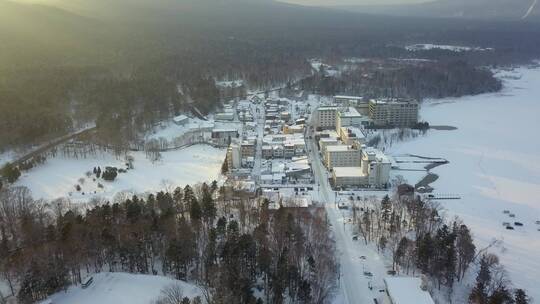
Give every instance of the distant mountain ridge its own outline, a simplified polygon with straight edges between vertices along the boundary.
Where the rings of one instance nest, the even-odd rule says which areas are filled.
[[[391,5],[353,6],[340,6],[336,8],[365,13],[398,16],[413,16],[433,18],[481,19],[486,20],[525,21],[540,22],[540,5],[539,0],[438,0],[438,1],[416,4]]]
[[[324,52],[341,54],[360,49],[369,52],[383,44],[429,42],[437,40],[441,43],[457,43],[466,45],[494,47],[524,45],[525,50],[537,49],[536,39],[519,39],[523,33],[533,33],[539,30],[540,22],[534,26],[519,22],[494,24],[472,20],[457,23],[452,19],[417,18],[416,16],[433,17],[461,17],[472,18],[482,13],[484,17],[499,16],[512,20],[537,20],[540,6],[531,0],[442,0],[426,4],[391,6],[355,7],[348,10],[301,6],[270,0],[49,0],[28,0],[24,3],[8,0],[0,0],[0,68],[42,65],[89,65],[108,66],[115,64],[129,67],[140,60],[159,60],[168,56],[199,54],[217,49],[222,57],[231,58],[241,49],[303,53],[318,56]],[[390,18],[383,15],[397,15]],[[491,4],[492,10],[485,9]]]

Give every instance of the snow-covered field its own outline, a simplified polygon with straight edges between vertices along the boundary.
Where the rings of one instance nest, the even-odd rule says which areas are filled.
[[[12,161],[15,157],[15,153],[14,152],[10,150],[11,151],[7,151],[0,153],[0,167],[4,166],[4,164],[5,164]]]
[[[389,150],[392,154],[404,154],[408,153],[431,157],[439,157],[447,159],[450,163],[430,170],[439,175],[439,179],[432,185],[435,193],[448,193],[460,195],[463,199],[457,200],[440,201],[450,216],[456,215],[463,219],[471,228],[480,247],[490,243],[494,238],[502,240],[502,246],[493,249],[500,257],[515,284],[526,289],[535,299],[540,299],[540,225],[534,223],[540,219],[540,142],[538,133],[540,129],[540,69],[519,68],[513,71],[502,71],[497,74],[505,83],[505,88],[501,93],[429,101],[423,104],[421,112],[422,119],[427,121],[432,125],[443,125],[456,126],[458,130],[448,131],[431,130],[427,134],[392,146]],[[514,230],[506,230],[502,223],[509,222],[514,226],[515,221],[523,222],[523,227],[516,226]],[[511,218],[502,211],[507,210],[515,214],[515,218]],[[418,180],[409,180],[414,184]]]
[[[173,284],[179,284],[182,288],[184,297],[194,298],[198,296],[202,297],[202,293],[199,288],[191,284],[161,276],[157,276],[122,273],[106,273],[93,274],[94,281],[88,288],[83,289],[79,286],[72,286],[65,292],[60,292],[51,296],[46,300],[50,300],[55,304],[125,304],[151,304],[160,297],[161,290]]]
[[[162,157],[160,161],[153,163],[145,156],[144,152],[130,153],[134,158],[134,169],[124,173],[120,173],[114,182],[108,182],[101,179],[94,181],[92,177],[87,177],[86,173],[92,171],[94,167],[100,166],[102,170],[107,166],[125,167],[125,159],[116,159],[113,155],[106,153],[84,159],[65,158],[60,156],[48,159],[46,163],[31,170],[23,173],[16,185],[27,186],[32,192],[34,198],[55,199],[65,197],[77,202],[87,201],[93,197],[100,197],[110,199],[120,192],[138,193],[153,192],[169,188],[202,182],[209,182],[220,178],[220,170],[226,154],[226,149],[219,149],[204,145],[196,145],[184,149],[161,153]],[[78,183],[82,187],[81,191],[76,191],[75,187]],[[98,183],[102,184],[103,188],[98,187]],[[83,183],[79,180],[83,178]]]

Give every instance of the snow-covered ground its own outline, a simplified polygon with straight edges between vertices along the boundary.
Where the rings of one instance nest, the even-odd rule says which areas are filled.
[[[205,121],[197,118],[190,118],[188,124],[184,125],[178,125],[172,122],[173,121],[164,122],[155,127],[153,131],[147,134],[145,138],[146,141],[153,139],[157,139],[164,138],[170,141],[176,138],[181,136],[187,132],[191,130],[195,130],[201,128],[211,128],[214,126],[214,122],[209,121]]]
[[[540,217],[540,142],[538,133],[540,129],[540,85],[540,69],[519,68],[513,71],[501,71],[496,74],[505,81],[505,88],[501,93],[428,101],[422,105],[421,117],[432,125],[456,126],[458,130],[446,131],[430,130],[427,134],[401,143],[395,143],[387,150],[393,154],[413,154],[447,159],[450,163],[430,170],[440,176],[432,185],[435,193],[449,193],[461,195],[462,200],[440,201],[450,216],[457,215],[470,226],[480,247],[490,243],[494,238],[502,240],[502,245],[494,250],[500,257],[515,284],[526,289],[535,299],[540,299],[540,291],[537,287],[540,283],[540,226],[535,223]],[[501,223],[520,221],[525,225],[508,231]],[[502,211],[507,210],[515,214],[515,218],[511,218]],[[408,178],[414,179],[408,172]],[[409,180],[414,184],[418,180]]]
[[[474,51],[482,51],[493,50],[490,48],[473,47],[465,46],[446,45],[432,44],[413,44],[415,45],[410,45],[405,47],[406,50],[411,51],[429,50],[434,49],[438,49],[447,50],[455,52]]]
[[[65,292],[59,292],[51,296],[46,300],[50,300],[55,304],[97,304],[152,304],[159,298],[162,289],[176,283],[182,287],[183,295],[185,297],[193,298],[199,296],[202,298],[202,292],[198,287],[183,281],[174,280],[163,276],[157,276],[122,273],[106,273],[93,274],[93,282],[88,288],[83,289],[79,286],[72,286]]]
[[[92,171],[94,167],[100,166],[102,170],[107,166],[125,167],[125,160],[116,158],[108,153],[102,153],[97,156],[83,159],[67,158],[60,156],[50,158],[42,165],[23,173],[16,185],[27,186],[32,192],[34,198],[55,199],[65,197],[77,202],[84,202],[93,197],[100,197],[110,199],[120,192],[138,193],[153,192],[174,187],[201,182],[210,182],[220,178],[220,169],[225,157],[226,149],[219,149],[206,145],[196,145],[184,149],[160,153],[163,157],[158,162],[152,163],[142,151],[129,154],[134,158],[134,169],[124,173],[120,173],[114,182],[108,182],[101,179],[94,181],[92,177],[87,177],[86,173]],[[77,192],[74,185],[81,185],[81,191]],[[98,183],[102,184],[103,188],[98,187]],[[82,177],[84,182],[79,181]]]
[[[10,150],[0,153],[0,168],[6,164],[6,163],[10,162],[14,159],[16,158],[16,153],[11,150]]]
[[[236,88],[241,86],[244,85],[244,81],[240,79],[239,80],[235,80],[229,81],[230,80],[224,81],[216,81],[216,86],[220,87],[229,88]]]
[[[325,75],[328,76],[334,77],[339,75],[341,73],[340,72],[337,68],[323,62],[322,60],[318,59],[310,59],[309,62],[314,72],[319,72],[321,68],[321,65],[325,70]]]

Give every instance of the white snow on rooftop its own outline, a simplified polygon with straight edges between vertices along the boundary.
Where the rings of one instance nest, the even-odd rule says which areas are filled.
[[[352,107],[348,107],[346,111],[343,112],[339,115],[342,117],[360,117],[362,116],[358,111],[356,108]]]
[[[363,98],[364,97],[356,96],[339,95],[334,96],[335,99],[343,99],[358,100],[362,100]]]
[[[334,167],[333,170],[336,177],[352,177],[365,176],[362,172],[361,167]]]
[[[367,147],[363,149],[363,153],[364,153],[371,156],[371,155],[375,157],[378,161],[385,163],[391,163],[390,157],[380,150],[372,147]]]
[[[412,277],[388,277],[384,279],[387,288],[387,292],[393,304],[434,304],[433,300],[428,292],[421,289],[421,279]]]
[[[352,126],[347,126],[349,127],[343,127],[351,131],[351,133],[355,134],[356,136],[356,138],[364,138],[365,140],[365,135],[363,131],[360,128]]]
[[[190,119],[185,115],[179,115],[175,117],[174,116],[173,121],[178,122],[185,121],[183,120]]]
[[[332,146],[327,146],[326,149],[329,152],[339,152],[344,151],[355,150],[355,149],[348,145],[330,145]]]

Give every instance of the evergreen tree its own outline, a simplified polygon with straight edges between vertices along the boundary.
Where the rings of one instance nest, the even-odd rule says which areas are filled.
[[[463,278],[470,264],[474,259],[476,250],[470,231],[466,225],[461,225],[457,230],[456,242],[457,260],[457,275],[458,281]]]
[[[203,192],[202,203],[202,214],[205,219],[206,222],[213,222],[216,216],[217,212],[213,197],[212,196],[211,189],[204,183],[202,188]]]
[[[489,297],[488,304],[514,304],[514,298],[513,298],[511,293],[507,288],[506,286],[502,285],[497,288]]]
[[[0,173],[9,183],[13,183],[17,181],[21,174],[18,167],[13,165],[7,162],[4,166],[0,171]]]
[[[398,246],[394,254],[393,259],[393,269],[395,270],[397,265],[400,265],[403,257],[404,257],[410,240],[405,237],[403,237],[398,244]]]
[[[426,274],[430,274],[430,261],[434,254],[435,250],[433,241],[431,235],[427,232],[423,237],[419,237],[416,242],[417,262],[418,267],[422,272]]]
[[[526,293],[523,289],[516,289],[514,293],[514,296],[515,304],[526,304],[530,303],[530,299]]]
[[[190,217],[192,221],[199,222],[201,219],[202,215],[202,211],[199,203],[197,199],[195,198],[193,198],[190,203]]]
[[[381,201],[382,217],[384,223],[388,223],[388,222],[390,219],[390,215],[392,211],[390,199],[388,195],[385,195]]]
[[[483,255],[480,260],[480,268],[476,280],[476,284],[473,288],[469,296],[469,303],[476,304],[484,304],[488,303],[488,297],[489,297],[488,293],[487,288],[490,283],[491,279],[491,273],[490,266],[487,259],[485,255]]]

